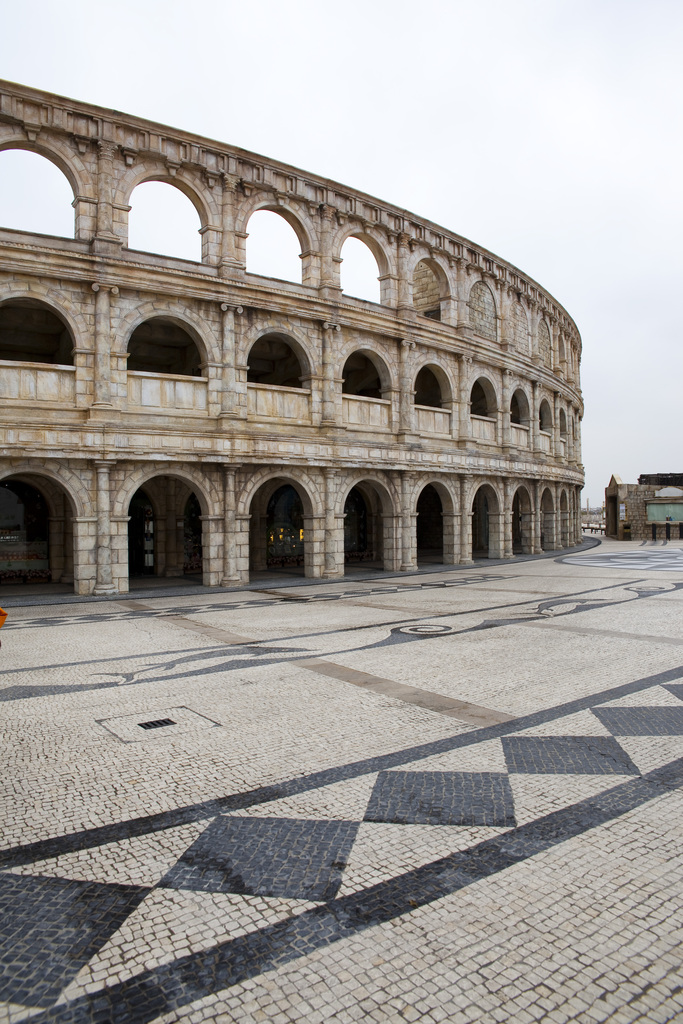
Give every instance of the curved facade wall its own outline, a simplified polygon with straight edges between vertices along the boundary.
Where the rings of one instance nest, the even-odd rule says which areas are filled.
[[[307,576],[338,578],[354,560],[402,571],[415,568],[423,553],[446,564],[568,547],[580,541],[581,338],[570,316],[540,285],[497,256],[444,228],[352,189],[247,152],[146,121],[7,83],[0,83],[0,149],[21,148],[42,154],[60,167],[74,188],[75,238],[63,239],[0,228],[0,376],[0,487],[20,482],[37,490],[49,506],[49,573],[85,594],[127,591],[133,528],[142,530],[144,571],[166,576],[182,574],[188,502],[194,493],[198,510],[203,581],[208,585],[237,584],[267,565],[303,564]],[[129,202],[135,185],[150,180],[170,182],[192,199],[201,219],[202,263],[131,251],[127,246]],[[260,208],[277,212],[295,229],[301,248],[301,285],[250,275],[245,258],[249,216]],[[341,248],[349,236],[365,241],[378,261],[381,303],[349,298],[340,287]],[[15,524],[0,526],[8,553]]]

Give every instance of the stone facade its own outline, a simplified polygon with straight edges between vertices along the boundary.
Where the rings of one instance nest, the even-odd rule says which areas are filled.
[[[0,83],[0,149],[27,149],[45,156],[64,172],[74,191],[75,235],[69,240],[0,228],[0,484],[39,491],[49,510],[49,569],[52,579],[73,580],[77,594],[126,592],[138,533],[145,570],[170,577],[186,566],[188,501],[197,501],[203,582],[210,586],[239,583],[277,558],[278,528],[289,546],[310,577],[338,577],[356,556],[395,571],[416,568],[420,538],[447,564],[571,546],[580,540],[581,337],[569,315],[541,286],[498,257],[439,226],[342,185],[253,154],[141,119],[7,83]],[[130,196],[137,184],[151,180],[169,182],[191,198],[201,218],[202,263],[131,251],[126,245]],[[293,226],[301,244],[302,284],[250,275],[245,259],[249,217],[262,208],[276,212]],[[339,273],[342,245],[351,236],[365,241],[377,259],[382,300],[378,305],[342,294]]]
[[[605,534],[619,540],[631,540],[646,541],[650,540],[683,539],[683,474],[646,474],[639,476],[637,484],[625,484],[618,475],[613,475],[605,492]]]

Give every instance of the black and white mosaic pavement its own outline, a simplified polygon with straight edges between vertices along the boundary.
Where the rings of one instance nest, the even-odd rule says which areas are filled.
[[[675,800],[683,783],[683,653],[665,644],[649,653],[648,671],[624,673],[639,654],[623,656],[619,677],[591,688],[575,654],[553,703],[531,695],[529,710],[480,729],[383,696],[381,682],[410,660],[412,684],[436,686],[425,666],[446,662],[456,678],[464,665],[516,637],[522,650],[532,634],[558,666],[555,645],[574,641],[545,627],[556,619],[608,629],[612,647],[622,609],[679,608],[682,579],[659,591],[640,578],[592,588],[586,578],[568,594],[507,598],[504,590],[516,577],[498,573],[473,577],[470,586],[491,585],[487,602],[476,589],[462,608],[426,608],[349,626],[303,618],[299,630],[274,629],[268,639],[221,645],[209,639],[168,649],[101,658],[87,639],[72,664],[76,680],[53,681],[68,665],[57,658],[42,682],[17,668],[4,679],[6,708],[17,710],[17,733],[41,735],[40,719],[25,714],[37,701],[90,699],[86,738],[95,756],[104,742],[140,767],[130,783],[113,759],[96,820],[62,829],[50,806],[69,808],[70,798],[55,769],[52,796],[44,795],[46,827],[23,830],[0,850],[0,990],[10,1021],[116,1024],[202,1020],[253,1022],[270,1019],[350,1022],[361,1013],[374,1020],[479,1021],[478,1013],[506,1007],[490,1019],[521,1022],[531,1002],[515,1002],[535,972],[556,986],[533,979],[533,1020],[584,1020],[579,1003],[589,984],[577,960],[542,968],[564,913],[571,926],[560,935],[558,950],[570,947],[588,898],[587,922],[605,921],[605,934],[576,942],[599,957],[628,926],[624,879],[645,854],[618,859],[628,821],[640,835],[663,802]],[[637,981],[638,956],[629,952],[629,981],[618,979],[619,953],[596,981],[595,1005],[620,1009],[668,982],[656,1007],[645,1002],[629,1020],[674,1020],[683,1006],[668,968],[648,986]],[[343,681],[304,671],[299,731],[303,753],[289,763],[280,707],[299,661],[312,656],[361,667],[378,680],[377,691],[345,690]],[[141,743],[127,746],[97,723],[111,720],[156,721],[180,707],[214,725],[197,739],[169,728],[150,730]],[[113,813],[130,802],[125,785],[142,786],[159,762],[168,763],[168,797],[148,790],[149,811]],[[495,964],[490,985],[467,1004],[468,976],[458,974],[458,957],[481,944],[482,958],[471,977]],[[538,931],[540,959],[517,970],[511,935],[518,926],[529,949],[534,917],[543,909],[552,925]],[[246,633],[239,601],[184,607],[184,615],[226,614],[225,628]],[[403,990],[390,957],[405,945],[420,964]],[[669,956],[661,907],[676,904],[668,892],[650,929],[649,947]],[[81,629],[98,616],[40,618],[36,629]],[[253,717],[259,742],[229,763],[225,758]],[[344,694],[345,703],[331,716],[337,727],[322,737],[310,725]],[[502,1004],[506,981],[497,979],[506,941],[516,996]],[[18,773],[6,807],[38,799]],[[611,861],[617,872],[614,918],[602,906]],[[270,772],[260,769],[262,748],[291,768]],[[347,722],[357,700],[359,745],[351,748]],[[89,766],[82,785],[103,786],[105,774]],[[141,612],[122,621],[139,624],[163,618]],[[422,994],[421,981],[434,969],[440,979]],[[454,951],[470,914],[473,935]],[[569,866],[576,857],[581,883],[572,888]],[[353,589],[365,601],[388,588]],[[544,873],[557,854],[559,867],[551,885]],[[589,877],[596,863],[604,865],[593,894]],[[664,846],[653,838],[660,877]],[[41,771],[53,771],[49,756],[40,754]],[[372,732],[369,707],[384,724]],[[647,872],[634,886],[638,893],[650,884]],[[399,725],[388,739],[382,732],[395,718]],[[363,1002],[376,990],[378,1011]],[[127,715],[121,693],[137,703]],[[278,694],[270,702],[260,678]],[[34,627],[27,617],[14,636]],[[339,985],[351,995],[337,1004]],[[565,993],[559,979],[577,980]]]

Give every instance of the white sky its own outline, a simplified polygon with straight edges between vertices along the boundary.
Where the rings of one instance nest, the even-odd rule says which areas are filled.
[[[353,0],[331,5],[315,0],[204,1],[154,0],[35,0],[29,5],[7,4],[3,12],[1,77],[207,135],[337,180],[418,213],[481,244],[536,278],[573,316],[583,337],[582,383],[586,408],[582,437],[587,480],[582,502],[600,503],[612,471],[631,482],[644,472],[683,472],[680,432],[683,407],[683,361],[678,294],[683,273],[680,245],[682,192],[683,3],[679,0]],[[30,190],[24,166],[17,180],[0,162],[0,192],[10,192],[13,215],[22,216],[22,193]]]

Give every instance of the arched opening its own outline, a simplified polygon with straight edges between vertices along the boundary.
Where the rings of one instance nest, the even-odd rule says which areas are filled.
[[[378,368],[374,361],[368,356],[360,352],[355,352],[346,360],[342,373],[343,380],[342,389],[343,394],[379,399],[382,397],[382,385]]]
[[[139,184],[133,191],[129,199],[130,208],[128,226],[128,245],[130,249],[179,258],[195,262],[201,262],[201,219],[194,204],[178,187],[166,182],[148,181]]]
[[[479,378],[472,386],[470,397],[470,411],[472,416],[491,418],[495,416],[497,407],[494,390],[489,381],[484,378]]]
[[[415,405],[437,408],[442,408],[443,403],[441,387],[439,382],[433,371],[427,367],[423,367],[417,375],[415,383],[415,392],[414,401]]]
[[[251,348],[248,357],[247,382],[250,383],[282,387],[303,388],[302,379],[303,373],[301,363],[288,338],[278,334],[269,334],[257,340]]]
[[[73,189],[63,172],[50,160],[36,153],[18,149],[8,149],[0,152],[0,225],[10,229],[62,237],[73,238],[75,221],[73,205],[74,197]]]
[[[249,219],[247,226],[248,236],[246,242],[246,268],[249,273],[302,284],[302,274],[301,243],[294,229],[283,215],[271,210],[261,209],[254,212]]]
[[[357,487],[353,487],[346,499],[344,507],[344,556],[345,564],[364,562],[371,562],[375,560],[374,539],[371,514],[368,509],[368,503],[361,490]]]
[[[497,558],[502,556],[499,505],[497,496],[491,485],[482,485],[475,494],[472,506],[472,558]]]
[[[551,551],[557,548],[555,533],[555,509],[552,494],[548,487],[543,492],[541,500],[541,546],[543,551]]]
[[[413,277],[413,307],[420,314],[436,321],[441,321],[441,291],[439,279],[426,260],[422,260],[416,265]]]
[[[127,369],[132,372],[145,372],[157,374],[171,374],[191,376],[202,376],[202,361],[196,343],[186,329],[171,319],[163,317],[155,317],[139,325],[132,333],[128,343],[128,360]]]
[[[539,409],[539,427],[542,432],[548,433],[552,433],[552,415],[549,403],[544,399],[541,403]]]
[[[26,299],[16,299],[0,305],[0,360],[41,363],[68,366],[73,365],[73,355],[74,343],[71,333],[63,321],[50,309],[36,300]]]
[[[416,537],[417,559],[419,564],[444,562],[444,538],[443,507],[441,498],[435,487],[429,483],[420,493],[417,503]]]
[[[530,415],[529,404],[526,395],[522,389],[516,389],[511,397],[510,408],[510,421],[512,425],[529,426]]]
[[[346,295],[379,304],[381,300],[380,284],[378,279],[380,272],[376,258],[369,246],[362,239],[352,236],[345,241],[341,251],[342,262],[340,271],[342,292]]]
[[[512,506],[512,537],[514,554],[533,554],[533,522],[531,502],[529,493],[526,487],[519,487],[514,494]]]
[[[51,480],[35,477],[31,474],[2,479],[0,483],[0,585],[61,584],[64,591],[71,591],[74,579],[74,536],[72,503],[63,488]]]
[[[559,418],[559,430],[561,438],[566,439],[568,431],[567,428],[567,417],[564,409],[560,409]]]
[[[184,481],[168,476],[159,476],[147,481],[131,498],[128,511],[128,569],[132,588],[149,585],[152,578],[174,579],[178,582],[197,583],[197,575],[204,573],[202,508],[196,494]]]
[[[250,507],[249,532],[249,564],[250,572],[284,573],[298,575],[313,575],[312,546],[307,542],[305,521],[310,512],[310,504],[305,493],[292,482],[281,479],[270,479],[260,487],[253,496]]]

